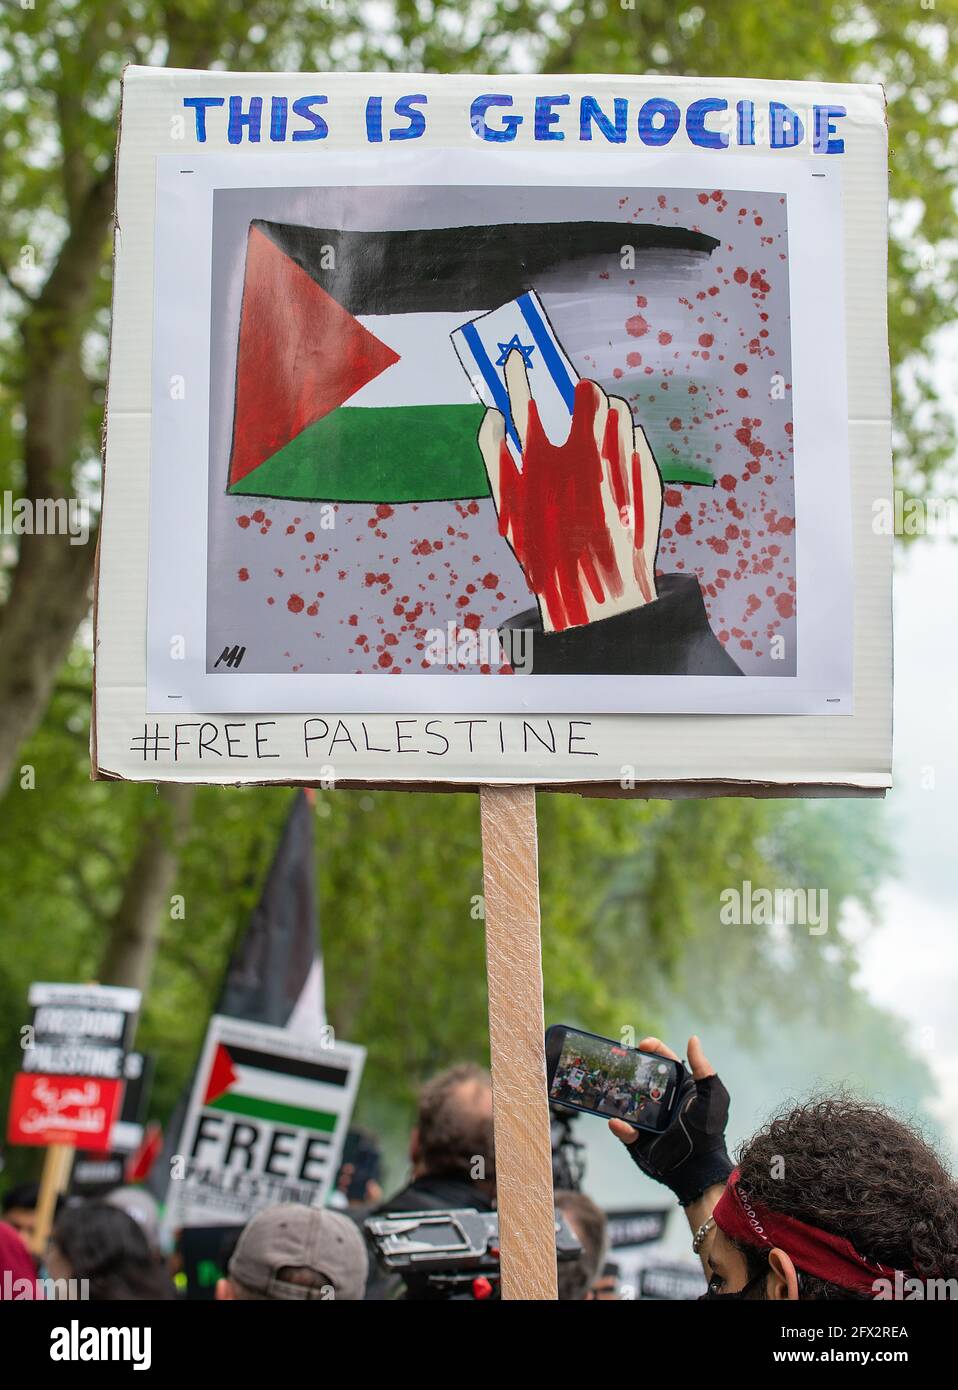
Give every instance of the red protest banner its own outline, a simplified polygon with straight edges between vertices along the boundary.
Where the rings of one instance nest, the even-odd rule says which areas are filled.
[[[119,1111],[124,1083],[120,1080],[23,1073],[19,1073],[13,1083],[7,1133],[8,1143],[26,1145],[66,1144],[97,1152],[109,1149],[112,1126]]]

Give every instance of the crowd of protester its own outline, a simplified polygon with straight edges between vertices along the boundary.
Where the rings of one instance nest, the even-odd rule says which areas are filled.
[[[690,1227],[690,1252],[702,1262],[709,1298],[822,1300],[925,1297],[958,1298],[958,1185],[921,1134],[879,1105],[837,1094],[783,1109],[742,1146],[735,1165],[725,1145],[730,1096],[693,1037],[682,1092],[672,1125],[661,1135],[637,1130],[617,1118],[607,1122],[633,1163],[675,1196]],[[214,1288],[218,1300],[342,1300],[425,1299],[445,1296],[425,1274],[400,1276],[381,1267],[363,1224],[370,1217],[451,1210],[496,1211],[496,1180],[491,1079],[485,1069],[462,1063],[425,1083],[409,1143],[409,1181],[385,1200],[376,1174],[362,1169],[361,1144],[343,1165],[334,1203],[323,1208],[281,1204],[258,1211],[222,1254],[223,1275]],[[35,1256],[38,1185],[25,1184],[4,1193],[0,1215],[0,1297],[68,1296],[100,1301],[173,1299],[181,1295],[177,1256],[163,1253],[159,1207],[142,1188],[121,1188],[99,1200],[59,1199],[46,1249]],[[616,1297],[607,1273],[607,1219],[597,1203],[580,1191],[556,1189],[555,1208],[581,1249],[558,1265],[559,1299],[577,1301]],[[657,1039],[644,1039],[642,1049],[676,1056]]]

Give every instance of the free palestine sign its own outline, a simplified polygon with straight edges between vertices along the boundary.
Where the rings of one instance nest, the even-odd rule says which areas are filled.
[[[262,1206],[288,1201],[321,1206],[336,1178],[366,1052],[362,1047],[331,1041],[328,1046],[305,1041],[284,1029],[214,1015],[211,1021],[178,1145],[168,1195],[172,1226],[242,1224]]]
[[[668,795],[689,782],[705,792],[881,793],[891,782],[891,540],[870,526],[874,498],[890,494],[890,400],[885,319],[887,143],[882,92],[874,86],[648,77],[505,77],[171,72],[132,67],[125,72],[117,188],[118,225],[105,486],[98,581],[94,761],[98,775],[143,780],[462,786],[501,781]]]

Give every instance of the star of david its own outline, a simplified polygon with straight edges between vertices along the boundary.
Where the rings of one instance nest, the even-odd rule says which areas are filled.
[[[500,356],[497,360],[495,366],[504,367],[509,354],[514,350],[519,351],[523,358],[524,365],[528,367],[532,366],[530,358],[535,349],[535,344],[524,345],[520,342],[518,334],[514,334],[512,338],[506,343],[499,342]]]

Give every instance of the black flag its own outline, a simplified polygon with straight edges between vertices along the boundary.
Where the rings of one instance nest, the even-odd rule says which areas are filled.
[[[313,815],[305,791],[296,796],[261,896],[248,927],[233,952],[216,1010],[219,1014],[291,1029],[296,1032],[317,1035],[325,1020],[322,958],[318,943],[317,910],[313,840]]]

